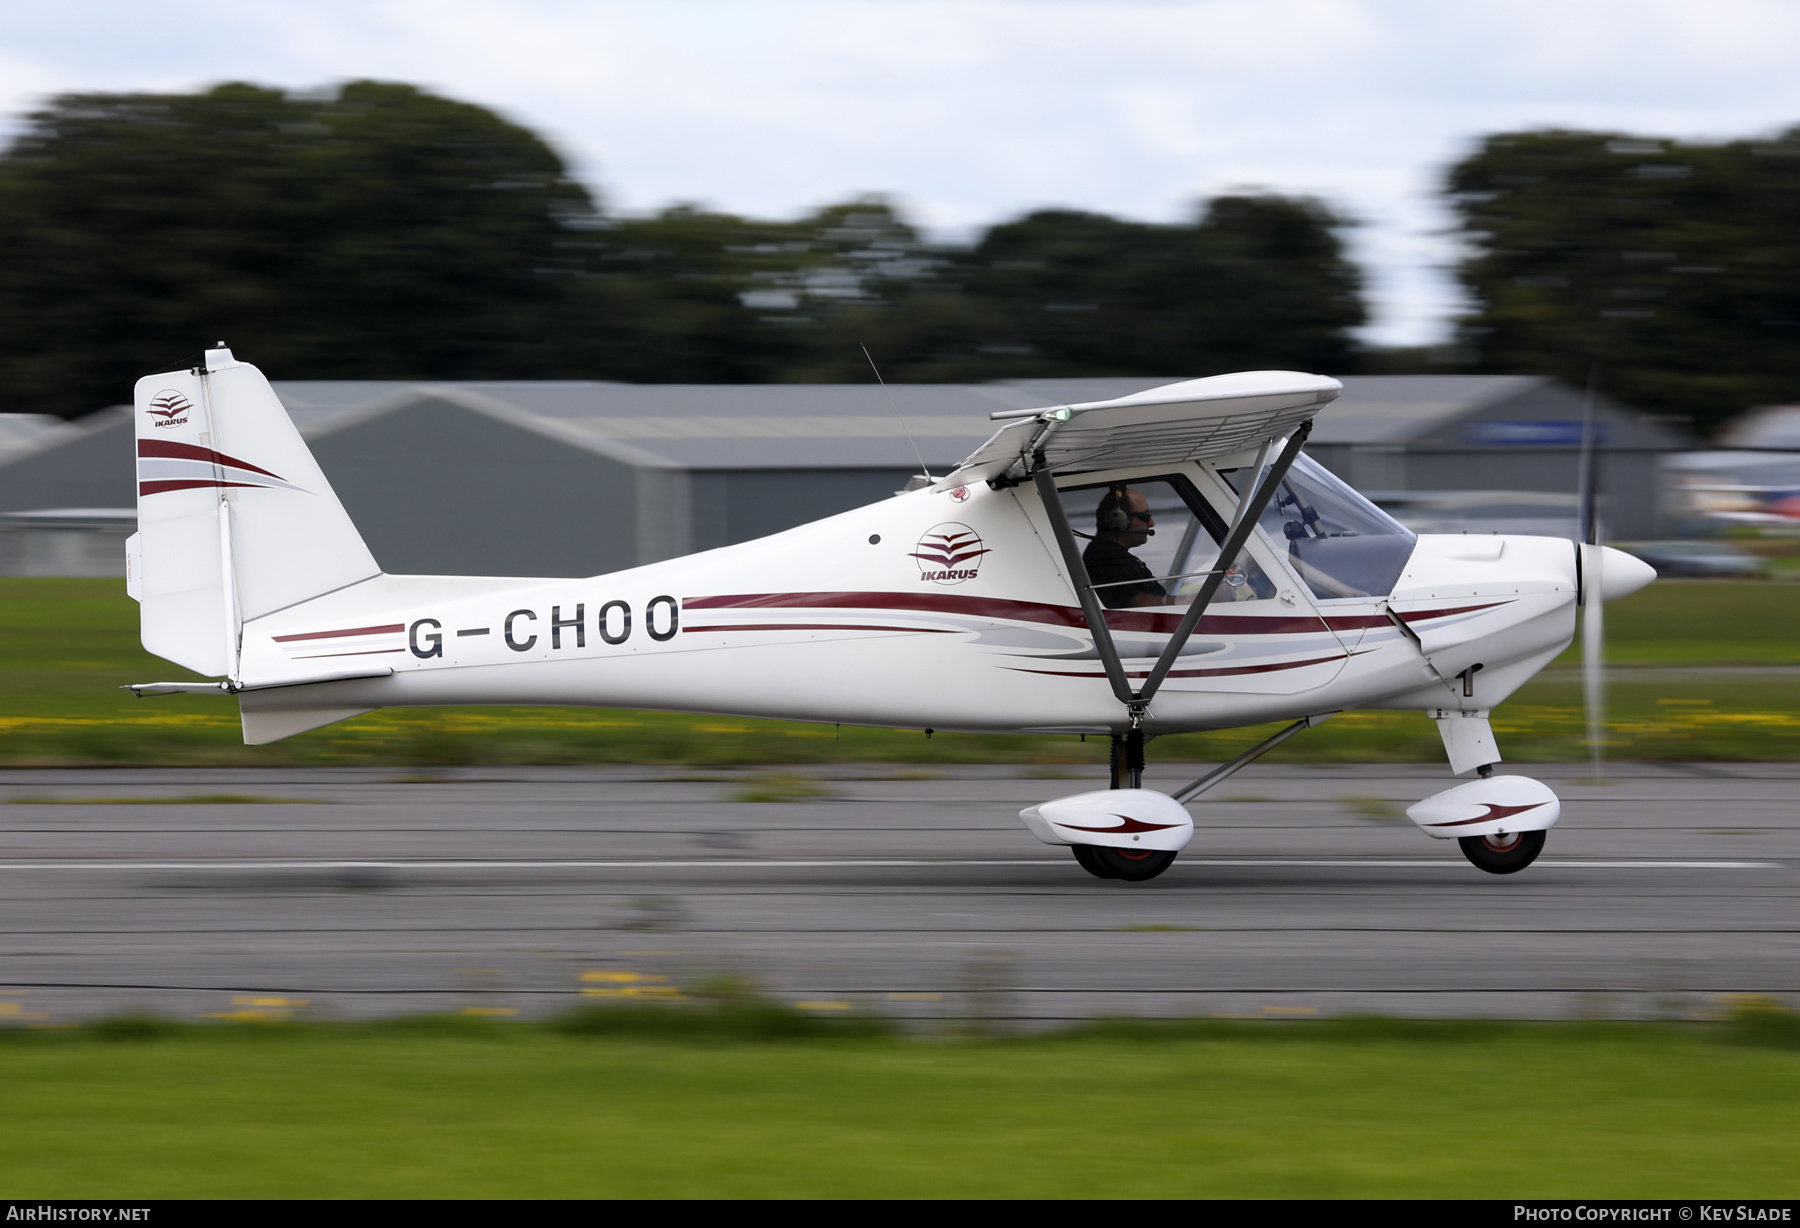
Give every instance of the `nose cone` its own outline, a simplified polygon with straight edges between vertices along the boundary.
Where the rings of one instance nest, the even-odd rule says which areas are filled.
[[[1636,592],[1657,578],[1657,572],[1650,565],[1632,555],[1610,547],[1583,546],[1584,587],[1596,586],[1601,602],[1611,602]]]

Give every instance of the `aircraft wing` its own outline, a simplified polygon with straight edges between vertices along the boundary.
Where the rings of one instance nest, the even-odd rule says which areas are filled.
[[[1031,467],[1027,460],[1039,451],[1052,473],[1067,474],[1128,466],[1174,464],[1239,453],[1288,434],[1341,394],[1342,384],[1330,377],[1286,371],[1262,371],[1223,375],[1171,384],[1113,400],[1027,410],[1004,410],[990,416],[995,419],[1012,419],[936,487],[942,489],[1003,477],[1022,478]]]

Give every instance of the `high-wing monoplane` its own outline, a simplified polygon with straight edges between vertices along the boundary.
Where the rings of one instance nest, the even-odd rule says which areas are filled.
[[[237,696],[246,743],[266,743],[383,707],[471,704],[637,707],[932,730],[1108,736],[1112,747],[1109,788],[1045,802],[1020,816],[1038,840],[1067,846],[1090,874],[1141,882],[1163,872],[1194,834],[1185,804],[1298,732],[1349,709],[1420,709],[1438,723],[1453,776],[1473,778],[1414,805],[1407,813],[1428,836],[1455,839],[1476,867],[1507,874],[1531,863],[1561,811],[1555,794],[1535,779],[1493,773],[1501,759],[1488,714],[1572,642],[1578,609],[1632,593],[1655,577],[1648,565],[1608,547],[1530,536],[1414,535],[1302,452],[1314,417],[1342,391],[1330,377],[1270,370],[1189,380],[1114,400],[997,413],[997,432],[948,477],[919,480],[893,498],[753,541],[581,580],[384,575],[261,372],[220,345],[195,369],[149,376],[136,385],[139,531],[127,548],[145,648],[217,682],[133,684],[139,694],[208,690]],[[1280,722],[1282,731],[1171,795],[1142,788],[1146,744],[1157,735]]]

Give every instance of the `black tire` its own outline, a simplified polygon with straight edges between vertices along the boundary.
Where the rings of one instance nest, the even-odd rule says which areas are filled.
[[[1097,878],[1108,879],[1117,877],[1113,872],[1101,864],[1095,855],[1097,851],[1094,846],[1076,844],[1071,846],[1074,857],[1083,869]]]
[[[1461,837],[1458,842],[1466,858],[1479,869],[1494,874],[1511,874],[1526,868],[1539,856],[1545,844],[1546,831],[1527,831],[1508,837]]]
[[[1103,846],[1091,846],[1091,855],[1107,872],[1108,876],[1131,882],[1147,881],[1160,875],[1173,863],[1177,855],[1174,851],[1134,850]]]

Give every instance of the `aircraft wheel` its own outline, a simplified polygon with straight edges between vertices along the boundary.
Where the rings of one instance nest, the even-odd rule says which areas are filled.
[[[1174,851],[1140,851],[1104,846],[1090,846],[1090,855],[1106,872],[1106,876],[1132,882],[1140,882],[1152,879],[1164,872],[1174,861],[1177,855]]]
[[[1545,844],[1546,832],[1540,830],[1513,834],[1509,836],[1461,837],[1458,842],[1466,858],[1481,870],[1495,874],[1509,874],[1524,869],[1536,859]]]
[[[1098,849],[1094,846],[1076,844],[1070,846],[1075,858],[1082,868],[1095,877],[1106,879],[1117,877],[1111,870],[1102,865],[1096,855]]]

